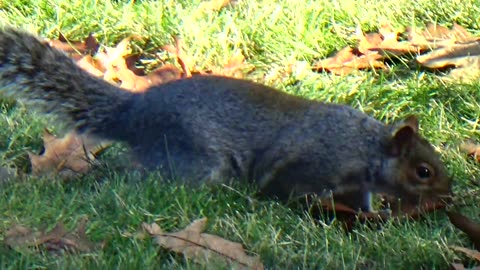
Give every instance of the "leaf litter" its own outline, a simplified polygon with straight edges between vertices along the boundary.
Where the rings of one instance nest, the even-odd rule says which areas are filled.
[[[414,59],[417,65],[434,71],[450,69],[450,73],[443,79],[469,81],[480,77],[480,37],[473,36],[464,28],[454,23],[451,29],[432,23],[427,23],[425,31],[420,31],[412,27],[407,28],[402,32],[395,30],[388,24],[383,25],[376,33],[364,33],[358,28],[355,35],[358,42],[357,47],[345,47],[332,56],[319,61],[313,65],[313,71],[327,71],[337,75],[345,75],[360,70],[373,70],[377,69],[388,70],[387,61],[400,58],[404,60]]]
[[[94,164],[96,160],[96,156],[109,147],[109,144],[83,135],[80,135],[73,131],[68,133],[62,138],[58,138],[45,128],[43,136],[44,150],[42,154],[38,155],[30,152],[28,153],[32,167],[32,173],[38,176],[54,174],[66,179],[73,177],[79,174],[86,174]]]
[[[184,229],[176,232],[167,233],[162,230],[158,224],[154,223],[143,223],[142,227],[155,241],[161,247],[183,255],[187,258],[192,260],[202,265],[215,265],[219,264],[231,267],[233,269],[245,269],[262,270],[264,267],[258,256],[252,256],[248,255],[241,244],[228,240],[216,235],[204,233],[207,223],[207,218],[202,218],[194,221]]]
[[[74,231],[67,231],[63,223],[59,223],[52,229],[48,231],[43,230],[37,231],[21,225],[15,225],[6,232],[4,239],[4,243],[10,247],[20,252],[30,248],[39,248],[53,254],[59,254],[64,251],[71,253],[86,252],[91,252],[103,248],[104,243],[95,243],[89,240],[86,235],[86,225],[89,219],[85,218],[82,218]]]

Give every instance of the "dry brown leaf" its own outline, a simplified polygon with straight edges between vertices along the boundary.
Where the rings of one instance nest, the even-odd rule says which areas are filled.
[[[177,60],[181,67],[183,72],[182,77],[191,77],[192,75],[191,73],[193,66],[194,61],[191,58],[184,50],[183,40],[178,36],[174,36],[175,45],[166,45],[161,48],[166,51],[175,56],[176,56]]]
[[[42,232],[34,232],[30,229],[24,226],[20,225],[15,225],[7,231],[4,238],[5,244],[15,249],[20,247],[31,246],[36,246],[40,244],[45,240],[42,239],[43,235]],[[52,230],[55,231],[55,229]]]
[[[385,57],[394,56],[400,56],[407,53],[419,53],[419,48],[413,45],[408,42],[399,42],[398,39],[399,32],[394,30],[389,24],[385,24],[380,28],[378,33],[373,33],[363,34],[361,30],[357,30],[357,36],[359,40],[359,43],[357,47],[360,53],[366,55],[372,52],[376,52]]]
[[[443,26],[433,23],[428,23],[424,32],[423,30],[423,36],[428,40],[432,42],[442,40],[449,40],[460,41],[460,42],[464,41],[468,41],[472,38],[471,34],[458,24],[454,23],[454,24],[451,30]]]
[[[227,62],[223,67],[223,74],[229,74],[224,76],[233,76],[237,70],[238,70],[244,67],[245,65],[244,60],[245,62],[245,56],[239,51],[237,51]]]
[[[451,78],[466,80],[477,79],[480,75],[480,40],[465,43],[460,43],[444,47],[434,50],[427,54],[419,56],[416,59],[419,64],[430,69],[436,69],[450,67],[456,67],[450,74]]]
[[[377,33],[370,33],[363,35],[363,33],[359,39],[359,43],[357,47],[358,51],[362,54],[367,54],[370,50],[370,49],[378,47],[382,42],[383,41],[381,35]]]
[[[107,71],[104,75],[104,79],[108,81],[118,81],[122,84],[119,85],[124,89],[131,92],[142,92],[147,91],[150,87],[168,82],[169,81],[180,79],[182,75],[181,71],[177,68],[172,65],[168,64],[154,70],[143,76],[136,75],[132,70],[128,69],[120,69],[113,71]]]
[[[465,29],[459,25],[455,23],[451,29],[432,23],[428,23],[426,26],[426,30],[420,32],[413,28],[407,28],[408,41],[413,45],[421,47],[423,51],[423,49],[434,49],[444,47],[448,47],[453,45],[457,43],[461,43],[474,41],[478,39],[478,37],[474,37]]]
[[[135,67],[134,63],[138,59],[138,55],[130,55],[129,44],[131,38],[125,38],[115,48],[107,48],[105,52],[101,52],[96,54],[94,59],[96,59],[100,68],[99,69],[104,71],[103,79],[112,83],[117,84],[124,89],[133,92],[143,92],[149,89],[151,86],[161,84],[174,79],[179,79],[181,74],[177,69],[172,66],[157,69],[145,75],[143,71]]]
[[[145,76],[140,76],[136,75],[132,70],[126,69],[115,68],[107,71],[104,75],[104,79],[113,83],[119,82],[121,87],[126,90],[132,92],[143,92],[147,90],[151,85],[148,78]]]
[[[478,49],[480,42],[480,37],[474,37],[465,29],[457,24],[450,29],[434,24],[428,24],[425,31],[420,32],[413,28],[407,28],[408,41],[399,41],[399,32],[393,29],[389,24],[385,24],[379,29],[378,33],[369,33],[365,34],[358,28],[356,32],[356,36],[359,41],[357,48],[351,48],[347,47],[341,50],[335,55],[329,58],[323,60],[314,65],[313,69],[317,71],[322,71],[327,70],[337,75],[347,74],[359,69],[385,69],[386,67],[383,62],[388,58],[393,57],[399,57],[406,54],[411,55],[419,54],[429,50],[438,49],[427,55],[419,56],[417,60],[420,65],[434,69],[453,66],[458,68],[451,72],[451,77],[455,79],[467,79],[478,78],[480,75],[480,63]]]
[[[217,75],[232,77],[239,78],[243,78],[245,73],[251,71],[254,67],[246,63],[245,62],[245,56],[240,52],[242,51],[238,51],[221,67],[211,67],[209,73]]]
[[[456,41],[455,39],[449,38],[445,35],[435,34],[432,36],[429,31],[420,32],[413,28],[407,28],[408,41],[413,45],[419,47],[421,51],[425,51],[429,50],[448,46],[452,46]],[[435,30],[433,33],[436,33]]]
[[[183,230],[173,233],[166,233],[155,223],[149,224],[145,223],[141,225],[155,240],[160,246],[182,254],[186,257],[202,265],[208,265],[211,261],[234,266],[234,269],[265,269],[259,258],[247,255],[241,244],[233,242],[212,234],[203,233],[206,227],[207,219],[203,218],[194,221]]]
[[[425,32],[424,30],[423,32],[423,36],[427,39],[432,40],[438,40],[449,39],[449,35],[450,31],[449,29],[443,26],[433,23],[429,22],[431,23],[427,23]]]
[[[193,69],[193,64],[194,62],[191,57],[187,55],[183,49],[183,44],[182,40],[178,37],[174,37],[176,45],[166,45],[162,47],[162,49],[177,57],[177,60],[181,67],[183,72],[182,77],[192,77],[192,72],[196,74],[212,74],[231,77],[242,78],[245,72],[251,71],[254,67],[246,63],[245,62],[245,56],[239,50],[230,58],[226,62],[222,67],[215,67],[217,66],[210,67],[205,71],[197,71]]]
[[[468,59],[473,58],[478,58],[480,55],[480,41],[472,41],[472,42],[456,44],[451,46],[438,49],[431,52],[427,54],[417,57],[417,61],[424,66],[430,68],[441,68],[449,66],[462,67]]]
[[[29,228],[19,225],[13,227],[7,231],[4,240],[7,245],[14,249],[21,250],[30,247],[42,247],[51,252],[58,252],[64,250],[71,252],[89,252],[94,250],[99,246],[87,239],[85,232],[87,220],[88,219],[82,218],[79,223],[76,230],[71,232],[67,232],[63,224],[59,223],[51,230],[47,232],[43,231],[34,231]]]
[[[128,69],[127,63],[125,59],[131,54],[130,43],[132,39],[141,39],[137,35],[132,37],[128,37],[123,39],[114,47],[105,47],[105,50],[103,52],[99,52],[95,55],[94,59],[98,62],[97,64],[102,71],[115,70],[119,70]]]
[[[59,31],[59,36],[57,40],[51,39],[46,39],[46,41],[50,46],[62,51],[74,58],[76,58],[75,54],[76,55],[81,55],[92,54],[96,53],[100,45],[96,39],[91,32],[88,37],[83,41],[70,41]]]
[[[92,65],[98,70],[103,73],[103,79],[114,84],[119,84],[119,86],[130,91],[135,92],[143,91],[149,87],[148,81],[144,78],[136,75],[133,71],[128,68],[125,58],[131,53],[130,46],[129,48],[131,37],[129,37],[122,40],[114,47],[105,47],[104,51],[98,53],[94,56]]]
[[[339,75],[345,75],[350,73],[355,69],[343,64],[350,61],[357,56],[353,53],[353,49],[349,47],[345,47],[333,56],[318,62],[312,68],[317,71],[322,71],[327,70],[334,74]]]
[[[307,204],[310,205],[309,209],[311,216],[322,216],[326,215],[334,217],[341,222],[343,226],[347,231],[351,231],[353,229],[356,222],[364,223],[368,221],[371,224],[376,224],[381,223],[391,218],[410,219],[418,219],[430,212],[445,208],[447,204],[443,201],[431,199],[423,199],[423,200],[410,203],[404,203],[400,204],[400,200],[391,198],[387,198],[382,194],[377,194],[383,199],[382,204],[382,208],[377,211],[369,212],[361,212],[339,202],[334,202],[331,200],[321,200],[320,203],[316,203],[317,199],[309,200]]]
[[[130,46],[130,42],[131,38],[129,37],[122,40],[114,47],[105,47],[104,51],[98,52],[94,57],[96,64],[101,71],[106,72],[113,70],[114,71],[118,70],[127,69],[127,66],[125,61],[125,57],[129,55],[131,52]]]
[[[473,158],[478,162],[480,162],[480,145],[477,144],[471,141],[469,141],[462,143],[460,146],[460,150],[463,152],[467,153],[467,155]]]
[[[476,248],[480,250],[480,223],[473,222],[473,221],[461,214],[460,213],[448,211],[447,214],[452,224],[463,232],[468,235],[468,236],[474,244]],[[480,262],[480,258],[479,256],[479,260]]]
[[[345,47],[333,56],[329,58],[320,61],[313,66],[313,70],[320,71],[327,70],[334,74],[339,75],[345,75],[350,73],[355,70],[364,69],[376,69],[374,68],[386,69],[385,64],[381,60],[382,56],[376,52],[371,52],[366,55],[358,54],[355,51],[355,50],[349,47]]]
[[[450,29],[434,24],[428,24],[426,29],[421,35],[415,32],[410,30],[409,36],[412,40],[425,48],[433,48],[434,50],[427,54],[418,56],[416,60],[422,66],[432,69],[455,68],[450,71],[449,75],[446,79],[466,81],[474,80],[480,78],[480,37],[474,37],[465,29],[457,24]]]
[[[477,38],[479,37],[475,37],[464,28],[456,23],[454,23],[453,27],[452,27],[450,35],[454,37],[457,41],[462,42],[466,42],[479,39]]]
[[[87,173],[91,167],[96,155],[107,148],[109,144],[99,142],[98,140],[79,135],[74,132],[70,132],[62,138],[58,138],[45,129],[43,137],[44,146],[45,150],[43,154],[39,155],[29,153],[30,160],[32,165],[32,172],[36,175],[57,174],[63,177],[68,178],[80,173],[81,174]]]
[[[265,75],[263,80],[266,82],[272,82],[279,79],[283,79],[292,75],[297,79],[300,80],[304,79],[311,71],[313,69],[307,61],[302,61],[292,60],[287,62],[284,66],[278,66],[274,67]]]
[[[392,212],[392,216],[399,217],[406,217],[412,219],[417,219],[423,216],[428,213],[438,210],[445,209],[451,201],[451,198],[447,197],[441,198],[430,197],[416,198],[408,198],[400,199],[394,196],[389,195],[385,194],[381,194],[382,200],[382,205],[389,208]]]
[[[415,29],[411,27],[407,27],[406,32],[407,32],[408,40],[412,45],[417,46],[422,49],[428,49],[430,48],[430,44],[424,36]]]
[[[399,42],[398,39],[399,32],[394,30],[389,24],[385,24],[380,28],[378,33],[369,33],[364,35],[361,31],[357,34],[359,41],[358,50],[361,54],[359,56],[363,55],[367,56],[372,53],[376,53],[379,55],[375,55],[375,59],[379,61],[383,61],[386,57],[395,56],[400,56],[407,53],[418,53],[418,48],[415,46],[413,46],[407,42]],[[377,66],[381,68],[381,65]]]
[[[77,61],[76,62],[77,65],[92,75],[96,77],[103,77],[104,73],[105,72],[102,72],[95,61],[92,56],[88,55],[84,56]]]
[[[124,60],[127,68],[139,76],[143,76],[146,75],[145,72],[144,68],[140,67],[140,68],[136,66],[137,61],[141,59],[141,55],[139,54],[130,54],[126,56],[124,56]]]
[[[180,70],[176,67],[170,64],[167,64],[163,66],[154,70],[146,75],[149,80],[151,85],[159,85],[166,82],[179,79],[183,76]]]
[[[456,246],[451,246],[451,247],[453,250],[461,252],[465,254],[469,257],[478,261],[480,261],[480,252],[478,251],[469,249],[464,247]]]
[[[101,51],[98,50],[100,46],[95,38],[91,33],[83,42],[73,41],[69,41],[60,33],[58,40],[46,40],[49,45],[65,52],[76,61],[77,65],[94,76],[103,78],[103,79],[119,86],[126,90],[134,92],[141,92],[145,91],[152,86],[164,83],[168,81],[181,78],[182,74],[178,69],[173,66],[168,64],[149,73],[145,74],[144,70],[136,67],[135,63],[141,56],[137,54],[131,54],[130,43],[131,39],[141,39],[137,36],[128,37],[122,40],[114,47],[106,47]],[[176,39],[177,46],[174,53],[179,54],[178,61],[187,70],[187,74],[191,74],[187,66],[191,60],[186,60],[186,56],[181,47],[181,39]]]
[[[312,216],[326,218],[324,217],[334,218],[339,221],[343,228],[347,231],[351,232],[355,227],[356,223],[366,223],[371,225],[381,223],[391,218],[392,217],[391,212],[387,210],[383,210],[375,212],[360,212],[351,208],[348,206],[338,202],[334,202],[331,200],[323,200],[319,203],[315,203],[315,197],[314,200],[308,202],[309,206],[309,212]]]

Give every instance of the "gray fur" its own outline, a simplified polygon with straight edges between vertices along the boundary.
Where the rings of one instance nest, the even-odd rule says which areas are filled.
[[[251,81],[215,76],[196,76],[153,87],[145,93],[130,93],[91,76],[76,66],[72,60],[26,33],[8,28],[0,32],[0,91],[36,104],[43,111],[53,113],[78,130],[108,139],[127,142],[143,166],[152,169],[160,169],[173,178],[186,181],[205,181],[222,182],[239,179],[257,183],[263,192],[283,199],[306,194],[315,194],[325,198],[332,192],[348,206],[370,210],[369,199],[372,190],[395,194],[448,193],[449,181],[443,165],[430,145],[415,132],[405,132],[409,143],[397,142],[405,139],[392,140],[396,130],[348,106],[322,103],[290,95]],[[419,162],[426,162],[435,168],[436,178],[427,184],[412,180],[411,174]]]

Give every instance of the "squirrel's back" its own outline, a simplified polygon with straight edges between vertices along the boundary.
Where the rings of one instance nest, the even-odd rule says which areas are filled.
[[[322,103],[287,94],[263,85],[245,80],[215,76],[196,76],[153,87],[144,93],[130,93],[88,74],[62,53],[41,42],[29,34],[7,28],[0,31],[0,91],[36,103],[43,111],[53,113],[76,129],[104,138],[123,141],[129,144],[142,164],[149,168],[160,168],[170,177],[193,181],[227,181],[231,179],[244,179],[258,183],[264,192],[283,198],[311,193],[323,196],[332,193],[345,196],[348,205],[368,209],[367,197],[370,191],[383,191],[395,194],[443,194],[449,192],[449,179],[441,162],[430,144],[418,134],[418,121],[413,117],[392,126],[388,126],[348,106]]]
[[[129,144],[135,146],[144,163],[151,167],[157,166],[167,150],[177,155],[184,153],[177,163],[185,164],[185,160],[193,154],[199,157],[205,162],[219,163],[229,161],[225,165],[232,174],[225,177],[262,178],[279,157],[288,156],[308,160],[314,159],[323,164],[324,174],[335,173],[337,167],[343,166],[335,160],[367,160],[372,156],[378,156],[384,146],[379,138],[387,137],[388,130],[385,125],[359,111],[347,106],[321,103],[286,94],[279,91],[250,81],[214,76],[197,76],[154,87],[144,94],[136,95],[130,112],[135,117],[129,117],[127,126],[132,127]],[[352,141],[356,144],[357,152],[350,151]]]

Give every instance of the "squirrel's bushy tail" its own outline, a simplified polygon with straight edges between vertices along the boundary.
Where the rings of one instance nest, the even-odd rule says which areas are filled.
[[[86,132],[110,139],[121,139],[121,134],[114,134],[122,130],[120,119],[129,119],[121,116],[128,113],[129,104],[133,94],[122,90],[98,78],[92,76],[80,68],[68,57],[64,53],[52,48],[32,35],[25,32],[7,27],[0,28],[0,93],[22,99],[29,103],[33,103],[44,112],[56,114],[60,119],[81,132]]]

